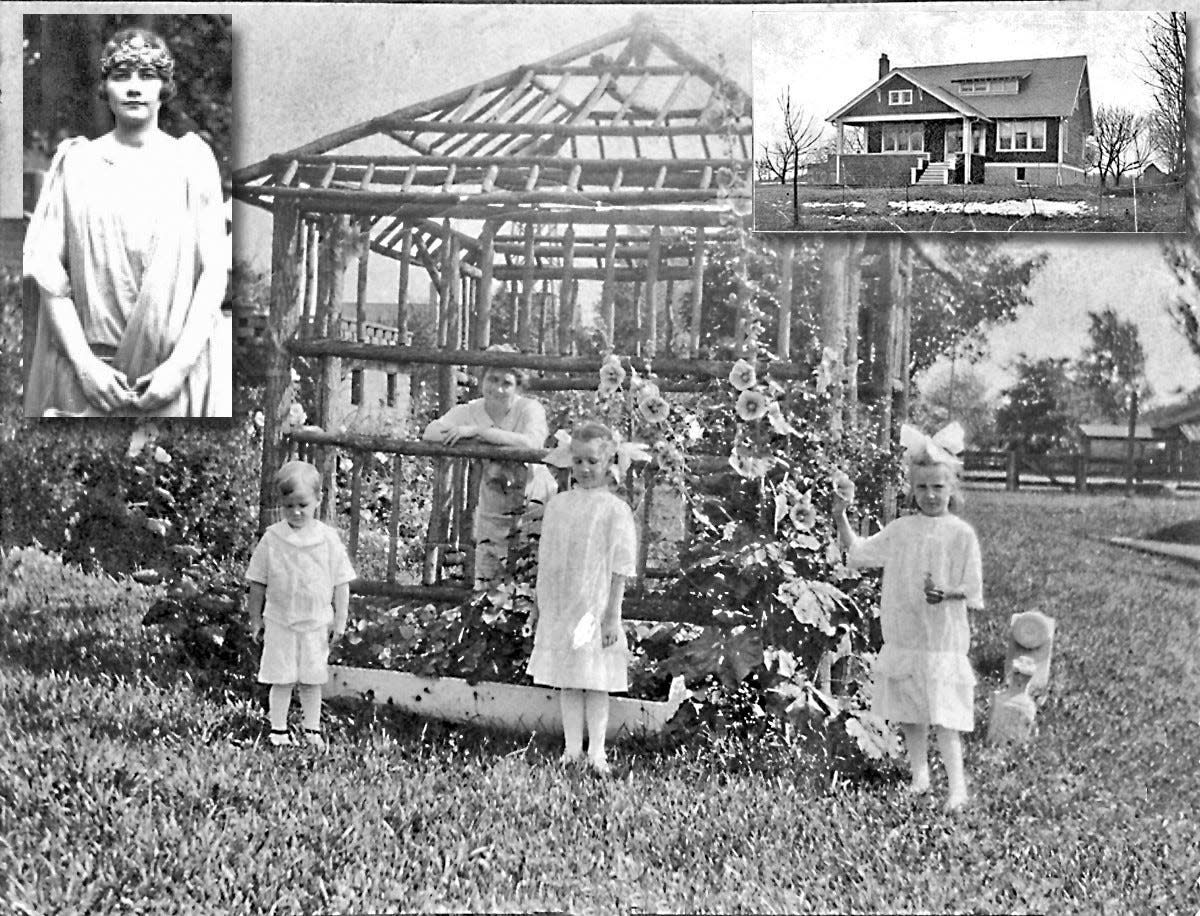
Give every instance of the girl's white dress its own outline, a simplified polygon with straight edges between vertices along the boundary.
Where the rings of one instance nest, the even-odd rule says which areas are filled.
[[[516,520],[526,505],[525,491],[532,473],[538,473],[547,495],[553,491],[552,477],[540,465],[532,471],[525,465],[512,462],[483,461],[482,478],[474,521],[475,555],[475,585],[480,588],[502,576]],[[425,429],[424,439],[440,441],[450,428],[465,425],[499,429],[521,435],[529,448],[543,448],[548,435],[545,411],[539,401],[519,395],[508,414],[498,423],[487,413],[483,398],[457,405]]]
[[[230,416],[232,377],[213,371],[229,364],[230,332],[216,303],[194,303],[193,291],[203,268],[202,254],[226,236],[219,170],[212,150],[197,136],[189,133],[132,156],[109,139],[63,141],[55,155],[27,231],[24,249],[24,274],[35,279],[44,297],[71,298],[87,341],[95,353],[129,376],[130,383],[160,365],[170,356],[193,307],[211,308],[213,321],[207,342],[176,400],[152,413],[164,416]],[[25,415],[39,418],[52,411],[67,415],[94,414],[47,320],[39,320],[25,394]]]
[[[902,723],[929,724],[967,732],[974,728],[974,686],[976,679],[967,655],[971,638],[966,610],[983,608],[981,557],[976,534],[969,524],[951,513],[937,517],[915,514],[897,519],[869,538],[856,538],[847,555],[851,566],[883,568],[880,618],[884,643],[873,667],[873,708],[886,719]],[[964,592],[967,598],[927,604],[924,591],[927,572],[942,590]]]
[[[622,627],[616,643],[604,649],[600,629],[596,628],[590,640],[579,648],[572,648],[572,637],[580,621],[590,612],[598,622],[604,618],[614,573],[631,578],[636,572],[636,529],[631,509],[621,498],[604,488],[577,488],[551,497],[545,512],[540,543],[536,589],[538,616],[534,647],[527,668],[536,683],[554,687],[617,692],[627,691],[627,647]]]

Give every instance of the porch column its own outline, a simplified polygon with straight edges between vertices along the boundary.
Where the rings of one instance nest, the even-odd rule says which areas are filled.
[[[973,144],[972,128],[970,119],[964,115],[963,122],[964,185],[971,183],[971,159]]]
[[[841,184],[840,172],[841,158],[843,152],[844,136],[844,122],[839,120],[837,123],[837,134],[835,160],[835,184]]]

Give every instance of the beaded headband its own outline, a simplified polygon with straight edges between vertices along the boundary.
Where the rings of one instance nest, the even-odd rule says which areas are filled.
[[[145,68],[154,69],[164,80],[172,78],[175,62],[169,52],[164,49],[149,45],[141,35],[135,34],[121,43],[118,47],[102,57],[100,64],[102,79],[117,70],[137,70]]]

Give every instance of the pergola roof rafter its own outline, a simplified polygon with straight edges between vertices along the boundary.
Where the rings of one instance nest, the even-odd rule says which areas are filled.
[[[440,220],[486,220],[498,227],[508,223],[558,227],[555,241],[539,242],[535,250],[538,271],[558,265],[577,280],[592,268],[567,269],[571,258],[607,257],[605,236],[586,231],[587,226],[671,227],[722,226],[725,202],[712,181],[714,170],[733,164],[746,167],[751,130],[749,96],[741,87],[680,47],[647,17],[639,15],[628,25],[547,58],[349,127],[242,169],[234,178],[238,198],[271,209],[284,199],[298,203],[301,213],[345,214],[371,223],[371,249],[435,268],[442,264]],[[647,234],[621,247],[612,256],[628,264],[651,257]],[[689,257],[666,236],[655,251],[663,271],[686,268],[672,259]],[[463,260],[471,263],[480,249],[469,231],[458,241]],[[568,224],[578,230],[569,256],[560,238]],[[494,279],[508,278],[509,268],[500,264]],[[518,251],[513,271],[523,268],[523,251]],[[714,153],[732,150],[734,161]],[[408,238],[408,251],[394,250]]]

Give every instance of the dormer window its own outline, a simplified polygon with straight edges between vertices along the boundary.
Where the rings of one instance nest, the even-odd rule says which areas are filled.
[[[897,90],[889,90],[888,95],[888,104],[893,106],[898,105],[911,105],[913,102],[913,91],[910,89],[901,89]]]
[[[960,95],[978,95],[982,94],[997,95],[1004,95],[1019,94],[1019,77],[1004,77],[1002,78],[982,78],[958,80],[954,81]]]

